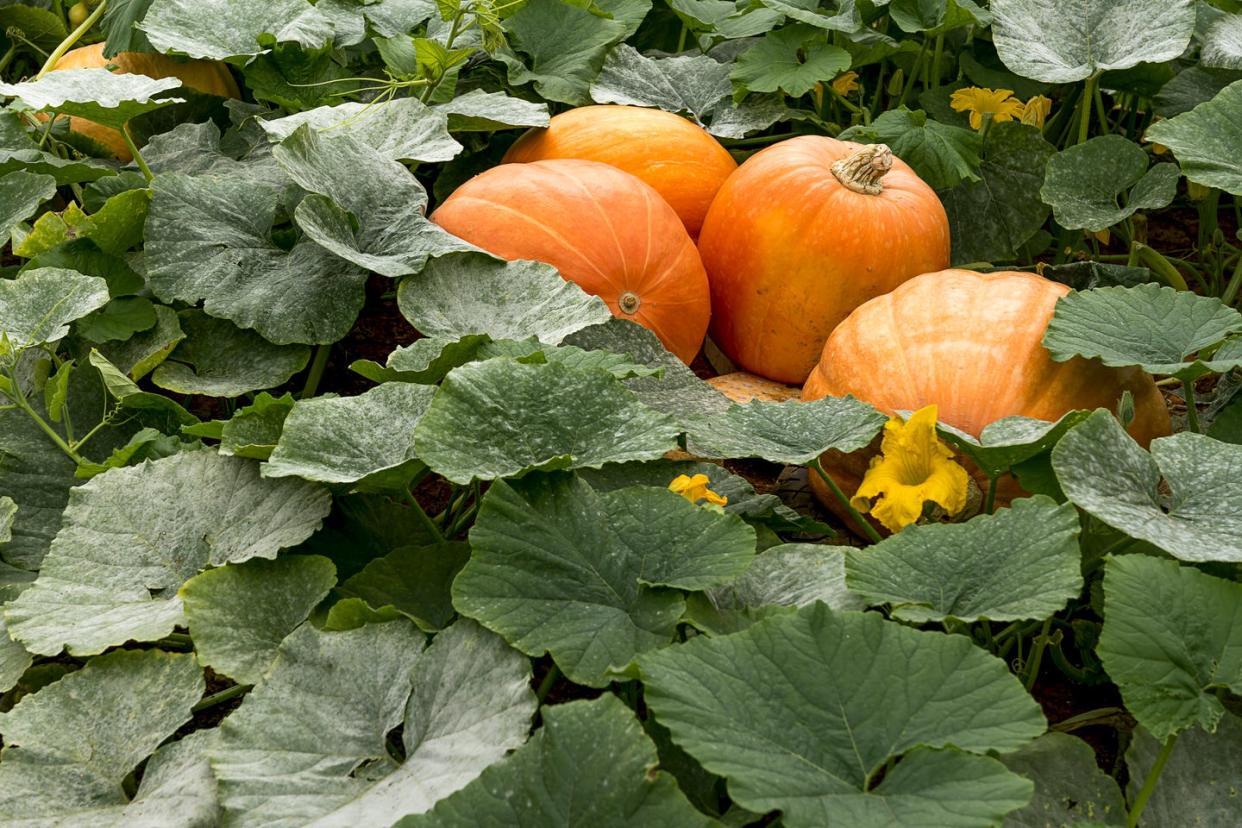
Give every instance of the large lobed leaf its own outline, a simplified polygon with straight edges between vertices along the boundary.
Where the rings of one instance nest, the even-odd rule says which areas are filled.
[[[578,701],[542,708],[543,725],[526,745],[484,772],[466,788],[439,803],[430,813],[401,820],[396,828],[474,828],[481,825],[562,826],[566,828],[651,828],[655,826],[702,828],[720,824],[695,810],[682,793],[672,775],[652,768],[658,763],[655,747],[631,711],[616,697],[608,693],[593,701]]]
[[[176,77],[155,79],[142,74],[116,73],[101,68],[67,69],[49,73],[42,78],[17,84],[0,83],[0,95],[16,97],[32,109],[80,117],[119,130],[134,117],[185,101],[181,98],[156,96],[183,85]]]
[[[1150,454],[1143,452],[1112,415],[1101,410],[1067,433],[1052,452],[1052,465],[1059,482],[1069,500],[1104,523],[1132,537],[1149,542],[1180,559],[1195,562],[1215,561],[1242,562],[1242,446],[1224,443],[1209,437],[1187,432],[1152,441]],[[1166,497],[1162,492],[1162,476],[1171,494]]]
[[[447,377],[414,432],[419,459],[452,482],[461,483],[519,475],[529,471],[597,467],[609,462],[656,459],[674,447],[678,429],[669,418],[645,407],[607,371],[596,368],[578,370],[557,363],[526,364],[507,359],[492,359],[455,368]]]
[[[1226,712],[1215,691],[1226,688],[1235,693],[1242,692],[1242,586],[1172,562],[1142,555],[1127,555],[1107,562],[1104,583],[1104,624],[1097,650],[1111,678],[1116,682],[1128,709],[1147,731],[1161,741],[1185,729],[1198,726],[1212,733]]]
[[[424,650],[424,638],[409,621],[400,620],[329,633],[304,624],[283,642],[268,677],[224,723],[212,761],[228,823],[237,826],[321,826],[390,825],[404,815],[426,811],[440,799],[466,785],[484,769],[525,740],[535,703],[529,684],[530,664],[496,637],[469,621],[458,622]],[[386,744],[389,732],[403,724],[404,762],[394,760]]]
[[[639,658],[649,707],[678,744],[710,770],[727,778],[733,801],[757,814],[781,808],[784,823],[794,828],[838,823],[859,826],[904,825],[979,826],[992,824],[1030,800],[1033,786],[981,752],[1017,750],[1044,731],[1045,723],[1038,707],[1003,664],[962,637],[916,631],[869,613],[833,612],[820,603],[795,612],[774,616],[736,634],[718,638],[701,637]],[[876,786],[872,784],[891,758],[899,758]]]
[[[156,640],[183,622],[182,602],[175,591],[202,569],[257,557],[274,558],[280,549],[299,544],[315,531],[330,508],[328,493],[317,485],[298,480],[266,480],[260,477],[257,463],[198,450],[135,466],[110,470],[72,491],[62,527],[44,560],[37,582],[4,609],[11,634],[35,653],[53,656],[66,647],[73,653],[87,655],[130,640]]]
[[[1177,157],[1183,172],[1189,180],[1210,187],[1215,187],[1238,196],[1242,194],[1242,158],[1236,150],[1242,137],[1242,81],[1237,81],[1221,90],[1215,97],[1176,117],[1153,124],[1146,132],[1145,138],[1169,147]]]
[[[607,684],[611,669],[623,669],[639,654],[670,642],[685,603],[676,589],[693,590],[726,584],[748,567],[755,550],[755,532],[736,516],[705,510],[668,491],[643,486],[598,493],[576,475],[533,475],[519,481],[495,483],[488,491],[471,534],[472,557],[453,583],[453,605],[461,612],[503,635],[514,646],[531,656],[550,652],[564,673],[574,681],[595,687]]]
[[[1015,500],[1011,507],[990,515],[981,515],[961,524],[913,526],[865,550],[849,550],[846,555],[846,583],[871,604],[890,603],[895,616],[918,623],[949,618],[970,622],[983,618],[1002,621],[1024,618],[1044,618],[1060,610],[1081,591],[1080,554],[1076,538],[1080,526],[1074,506],[1058,505],[1047,497]]]

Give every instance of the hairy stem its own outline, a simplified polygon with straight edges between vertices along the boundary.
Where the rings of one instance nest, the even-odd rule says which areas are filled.
[[[810,464],[812,468],[829,488],[858,528],[860,528],[873,543],[878,543],[883,539],[876,529],[855,509],[836,483],[824,470],[818,457]]]
[[[98,4],[89,16],[60,43],[52,52],[43,66],[34,79],[38,80],[52,70],[56,64],[91,28],[102,16],[108,6],[108,0],[99,0]]]
[[[1127,814],[1127,828],[1134,828],[1138,826],[1141,815],[1154,791],[1160,776],[1171,755],[1177,740],[1176,732],[1165,741],[1160,750],[1152,767],[1146,777]]]

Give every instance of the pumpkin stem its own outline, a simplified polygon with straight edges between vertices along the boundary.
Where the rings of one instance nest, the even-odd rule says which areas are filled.
[[[633,315],[638,309],[641,303],[639,297],[631,291],[625,291],[619,298],[618,304],[621,310],[626,314]]]
[[[855,192],[870,195],[879,195],[883,190],[881,179],[892,167],[893,157],[891,149],[884,143],[865,146],[846,157],[835,162],[831,167],[832,174],[847,188]]]

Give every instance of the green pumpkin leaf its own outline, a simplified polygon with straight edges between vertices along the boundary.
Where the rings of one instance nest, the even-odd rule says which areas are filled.
[[[426,632],[434,632],[446,627],[456,614],[451,602],[450,588],[454,578],[469,559],[471,553],[468,543],[447,542],[424,546],[403,546],[382,557],[374,559],[361,571],[340,585],[337,590],[342,596],[359,598],[374,608],[390,607],[407,616]]]
[[[580,5],[554,0],[530,0],[503,22],[511,49],[502,49],[497,56],[508,66],[508,80],[514,87],[531,83],[544,100],[579,105],[589,103],[588,88],[601,68],[608,47],[625,39],[629,33],[626,24],[620,20],[598,15]],[[525,56],[524,61],[515,52]]]
[[[944,124],[928,118],[922,110],[909,110],[902,107],[883,113],[868,126],[857,125],[842,132],[838,138],[865,143],[885,143],[930,186],[938,191],[951,188],[964,181],[978,181],[983,147],[982,139],[976,131]]]
[[[183,336],[155,369],[152,379],[157,386],[180,394],[201,394],[220,397],[236,397],[253,390],[277,387],[288,381],[290,377],[305,368],[309,360],[311,350],[301,345],[275,345],[254,332],[238,328],[226,320],[219,319],[191,310],[179,314],[178,326]]]
[[[365,273],[305,237],[286,250],[274,243],[271,233],[281,195],[279,188],[258,184],[247,175],[197,175],[167,173],[157,176],[147,224],[146,258],[150,287],[162,301],[204,302],[208,314],[232,321],[240,327],[252,328],[269,341],[279,344],[335,342],[348,332],[364,302]]]
[[[5,740],[4,760],[0,765],[0,818],[7,824],[89,824],[100,817],[99,811],[121,811],[128,801],[121,786],[126,776],[191,717],[191,706],[199,700],[204,688],[202,673],[191,654],[172,654],[154,650],[119,650],[90,660],[84,667],[22,699],[11,711],[0,715],[0,732]],[[108,814],[123,819],[124,813]]]
[[[525,339],[532,336],[554,346],[571,333],[613,318],[603,301],[582,291],[577,285],[564,279],[549,265],[528,261],[503,262],[481,253],[460,253],[432,260],[421,274],[403,279],[398,290],[398,304],[403,316],[425,336],[458,339],[471,334],[486,334],[495,339]]]
[[[3,560],[24,569],[37,570],[61,524],[61,516],[69,497],[70,490],[77,482],[74,477],[75,464],[62,453],[23,411],[14,410],[0,410],[0,496],[7,496],[18,506],[9,528],[10,538],[0,549],[0,582],[3,581]],[[0,597],[5,595],[0,587]]]
[[[1180,170],[1172,164],[1157,164],[1148,169],[1147,154],[1136,144],[1119,135],[1103,135],[1066,149],[1048,159],[1041,198],[1051,206],[1058,224],[1068,229],[1082,229],[1098,232],[1117,224],[1142,209],[1159,209],[1167,206],[1174,200]],[[1123,196],[1123,207],[1118,204],[1118,196]]]
[[[1073,83],[1104,71],[1127,69],[1144,62],[1157,63],[1178,58],[1189,44],[1195,25],[1194,3],[1188,0],[993,0],[990,7],[994,17],[992,36],[1002,62],[1017,75],[1050,83]]]
[[[244,684],[260,684],[274,659],[281,641],[299,625],[336,584],[335,567],[327,558],[308,555],[289,555],[272,560],[256,559],[208,570],[190,579],[178,590],[199,663]]]
[[[163,305],[153,305],[155,324],[150,328],[136,333],[122,342],[113,341],[100,344],[99,350],[110,362],[122,370],[134,381],[140,380],[166,359],[169,355],[186,336],[180,325],[180,318],[173,309]]]
[[[998,478],[1009,470],[1050,450],[1068,430],[1090,416],[1088,411],[1070,411],[1054,423],[1020,416],[1004,417],[985,426],[978,438],[942,423],[936,426],[940,436],[958,452],[968,457],[989,477]]]
[[[958,263],[1010,259],[1042,227],[1050,211],[1039,197],[1047,161],[1055,152],[1054,147],[1044,140],[1039,130],[1016,122],[1006,122],[992,125],[985,140],[979,181],[966,181],[940,194],[948,215],[953,242],[952,261]]]
[[[15,227],[32,216],[42,203],[52,198],[56,192],[56,179],[50,176],[17,169],[0,177],[0,238],[7,238]]]
[[[1188,432],[1152,441],[1150,456],[1130,438],[1111,414],[1100,410],[1066,434],[1052,452],[1052,465],[1068,499],[1100,521],[1134,538],[1150,542],[1175,557],[1194,562],[1242,560],[1242,448]],[[1168,498],[1161,493],[1161,476],[1172,493]]]
[[[220,454],[267,460],[279,441],[285,420],[296,403],[292,394],[287,392],[278,399],[265,392],[261,392],[255,396],[254,404],[238,409],[233,417],[219,426]],[[195,434],[191,429],[183,429],[184,433]]]
[[[320,482],[358,484],[362,488],[402,488],[418,469],[414,443],[415,427],[426,411],[435,393],[434,387],[399,382],[383,384],[355,397],[327,397],[297,401],[285,420],[278,444],[262,470],[265,477],[273,478],[295,476]]]
[[[432,109],[447,116],[448,131],[453,132],[490,132],[514,127],[527,128],[545,127],[551,122],[547,105],[510,96],[500,92],[490,92],[479,89],[473,89],[468,92],[444,103],[434,105]]]
[[[729,76],[742,92],[783,92],[794,97],[800,97],[813,89],[817,83],[827,83],[850,66],[851,56],[842,48],[828,44],[823,35],[806,26],[794,25],[769,32],[754,45],[739,55]]]
[[[1235,195],[1242,195],[1242,161],[1236,149],[1242,138],[1242,81],[1236,81],[1223,89],[1213,98],[1176,117],[1153,124],[1144,135],[1145,139],[1168,146],[1175,154],[1187,179],[1204,186],[1215,187]]]
[[[221,725],[221,739],[211,757],[228,823],[240,826],[272,825],[294,820],[300,824],[389,825],[402,816],[429,810],[437,801],[469,784],[487,767],[524,742],[535,706],[528,661],[472,622],[457,622],[424,649],[424,638],[409,621],[399,620],[329,633],[304,624],[284,640],[265,682]],[[385,744],[390,730],[401,724],[405,761],[395,761]]]
[[[1083,588],[1078,543],[1079,524],[1076,510],[1070,505],[1060,505],[1043,496],[1013,501],[1012,507],[975,517],[965,523],[912,526],[869,548],[846,551],[846,581],[850,589],[867,599],[869,604],[891,603],[895,617],[917,623],[955,619],[969,623],[982,619],[998,621],[1045,618],[1064,608]]]
[[[1200,60],[1203,67],[1236,70],[1242,69],[1242,14],[1222,14],[1208,29],[1204,36]]]
[[[394,278],[422,271],[430,257],[476,249],[428,220],[424,214],[428,198],[420,183],[400,164],[344,134],[323,139],[308,127],[302,127],[273,150],[273,155],[294,181],[311,194],[302,199],[295,211],[295,220],[308,237],[326,249],[361,268]]]
[[[391,382],[411,382],[430,385],[439,383],[452,369],[476,360],[483,345],[492,341],[487,335],[470,334],[459,338],[429,336],[419,339],[407,346],[401,346],[390,353],[384,367],[370,360],[360,360],[350,364],[350,369],[376,383]]]
[[[0,8],[0,27],[7,31],[10,27],[21,32],[22,36],[42,49],[53,50],[68,34],[64,19],[60,14],[34,4],[15,4]]]
[[[658,762],[656,749],[631,711],[617,697],[607,694],[601,697],[545,707],[540,711],[544,723],[527,744],[484,772],[466,788],[439,803],[431,812],[399,821],[394,828],[472,828],[481,825],[593,826],[597,828],[636,828],[640,826],[677,826],[681,828],[704,828],[720,824],[695,810],[669,773],[654,769]]]
[[[280,549],[299,544],[317,529],[331,506],[326,490],[302,481],[262,480],[256,463],[196,450],[137,466],[111,470],[72,490],[63,525],[42,564],[38,581],[4,609],[11,634],[36,654],[55,655],[67,646],[72,653],[88,655],[129,640],[157,640],[184,622],[181,601],[174,591],[204,568],[258,557],[273,558]]]
[[[262,4],[241,0],[154,0],[138,28],[143,31],[157,51],[181,53],[193,58],[217,60],[251,57],[268,51],[261,44],[261,40],[275,43],[292,42],[308,48],[316,48],[328,44],[334,35],[332,22],[307,0],[266,0]]]
[[[155,98],[159,94],[183,86],[178,78],[154,79],[141,74],[121,74],[99,68],[95,69],[69,69],[52,72],[36,80],[15,84],[0,83],[0,95],[14,97],[32,109],[79,117],[119,130],[133,118],[169,105],[185,102],[183,98],[169,97]]]
[[[804,543],[787,543],[770,547],[755,557],[745,572],[729,584],[687,598],[687,620],[697,627],[714,635],[723,635],[739,631],[774,613],[783,612],[821,602],[835,610],[861,610],[865,606],[863,598],[849,589],[846,584],[845,553],[841,547]],[[711,489],[720,492],[714,484]]]
[[[980,752],[1017,750],[1044,731],[1044,715],[1002,663],[961,637],[919,631],[890,622],[873,613],[834,612],[817,603],[792,613],[775,615],[736,634],[717,638],[702,637],[640,657],[647,705],[682,748],[713,772],[726,777],[732,800],[756,814],[780,808],[789,828],[840,823],[853,826],[910,825],[965,826],[994,822],[1030,801],[1033,785]],[[901,759],[874,788],[870,782],[892,757]]]
[[[0,279],[0,331],[15,350],[59,341],[68,335],[70,324],[105,305],[109,298],[106,281],[62,268],[38,268],[22,272],[14,279]]]
[[[1129,555],[1107,561],[1104,582],[1104,624],[1097,650],[1110,677],[1117,683],[1128,710],[1159,741],[1195,725],[1214,731],[1226,710],[1214,691],[1223,688],[1242,693],[1242,586],[1169,561],[1141,555]]]
[[[1121,825],[1125,818],[1125,804],[1116,781],[1102,771],[1097,763],[1095,751],[1083,740],[1065,733],[1051,731],[1014,753],[1001,756],[1000,760],[1007,768],[1035,782],[1035,796],[1027,806],[1008,815],[1004,821],[1005,828],[1046,828],[1050,825],[1078,825],[1094,819],[1098,824]]]
[[[6,692],[16,684],[33,662],[33,658],[20,643],[10,637],[5,620],[0,615],[0,693]],[[5,498],[9,503],[13,502]]]
[[[1242,330],[1242,315],[1214,298],[1149,283],[1132,287],[1108,287],[1070,293],[1059,300],[1042,342],[1056,361],[1066,361],[1078,356],[1100,359],[1105,365],[1116,367],[1138,366],[1148,373],[1172,375],[1184,379],[1192,379],[1210,372],[1223,373],[1242,363],[1232,349],[1224,350],[1213,359],[1196,359],[1195,354]]]
[[[666,350],[652,331],[629,320],[610,318],[606,322],[586,327],[566,337],[564,343],[590,350],[601,350],[625,355],[643,365],[660,368],[663,372],[657,377],[636,377],[624,381],[624,385],[647,407],[671,416],[684,431],[700,425],[705,419],[726,413],[734,403],[696,375],[675,356]]]
[[[597,467],[609,462],[656,459],[674,447],[678,429],[669,418],[645,407],[608,372],[600,369],[577,370],[555,363],[528,365],[504,358],[464,365],[450,372],[414,433],[419,457],[430,467],[453,482],[462,483],[520,475],[529,471]]]
[[[722,414],[707,419],[689,432],[687,446],[689,453],[706,458],[736,458],[755,457],[782,464],[804,465],[830,449],[848,453],[866,447],[886,422],[887,417],[868,404],[852,398],[825,397],[811,402],[798,401],[772,402],[753,400],[743,405],[734,405]]]
[[[1143,812],[1143,823],[1156,826],[1199,825],[1228,825],[1235,817],[1242,774],[1242,717],[1227,712],[1219,721],[1213,734],[1196,727],[1182,732],[1159,777],[1159,781]],[[1162,744],[1140,727],[1135,733],[1125,757],[1130,776],[1129,794],[1134,797],[1153,766]]]
[[[105,162],[92,159],[63,159],[50,152],[44,152],[25,127],[23,119],[17,112],[1,111],[0,116],[0,174],[21,171],[31,174],[48,175],[54,178],[58,186],[73,183],[89,182],[116,174],[115,167]]]
[[[391,101],[367,104],[352,102],[318,108],[258,122],[271,139],[282,142],[291,137],[302,125],[309,124],[316,136],[329,142],[336,137],[347,137],[371,149],[381,158],[392,161],[447,162],[461,152],[462,146],[449,134],[447,113],[429,107],[416,98],[400,98]],[[355,174],[351,181],[357,184],[363,175]]]
[[[532,475],[520,481],[494,483],[487,493],[471,535],[472,557],[453,583],[453,603],[458,611],[503,635],[513,646],[533,657],[549,652],[566,676],[579,684],[605,686],[612,670],[621,670],[641,653],[669,643],[685,604],[676,589],[696,590],[725,584],[745,570],[755,552],[755,532],[737,517],[701,508],[666,490],[638,487],[599,493],[574,475]]]

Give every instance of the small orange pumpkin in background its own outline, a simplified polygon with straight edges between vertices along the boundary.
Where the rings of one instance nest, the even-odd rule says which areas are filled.
[[[538,260],[553,265],[566,278],[604,300],[614,315],[640,323],[653,331],[666,347],[687,364],[695,357],[703,341],[710,315],[710,298],[707,278],[695,247],[674,210],[647,183],[612,166],[594,161],[562,159],[497,166],[463,183],[430,217],[445,230],[502,258]]]
[[[708,208],[720,187],[737,166],[730,153],[707,132],[685,118],[659,110],[625,105],[595,105],[576,108],[554,116],[547,127],[530,129],[508,150],[501,163],[522,162],[560,158],[575,158],[606,163],[632,174],[651,185],[676,211],[692,238],[697,238]]]
[[[951,249],[947,216],[935,192],[883,144],[864,145],[816,136],[801,136],[778,143],[752,156],[727,180],[710,207],[699,238],[699,249],[711,283],[713,312],[710,335],[718,347],[742,369],[784,383],[802,384],[814,366],[828,334],[861,303],[891,290],[912,276],[948,267]]]
[[[1070,288],[1030,273],[1008,272],[981,273],[951,269],[917,276],[887,294],[864,303],[831,333],[801,395],[805,401],[848,394],[870,403],[888,415],[938,404],[938,421],[978,437],[985,425],[1014,414],[1053,422],[1072,409],[1114,408],[1125,390],[1133,395],[1136,413],[1129,432],[1143,445],[1172,431],[1168,409],[1151,376],[1136,368],[1110,368],[1095,360],[1054,361],[1041,342],[1057,301]],[[873,451],[865,450],[848,455],[828,454],[820,461],[848,497],[856,491]],[[809,480],[821,500],[836,513],[839,504],[814,473]],[[998,489],[998,504],[1023,494],[1016,484],[1006,480]],[[972,470],[981,487],[986,487],[986,477]]]
[[[241,97],[234,78],[223,63],[201,60],[178,60],[164,55],[151,53],[122,52],[110,58],[103,57],[103,42],[70,50],[57,62],[51,71],[113,67],[113,71],[124,74],[140,74],[157,79],[171,77],[179,78],[185,86],[201,93],[231,98]],[[82,135],[108,150],[114,158],[123,162],[132,161],[132,155],[120,131],[78,117],[69,117],[69,131]]]

